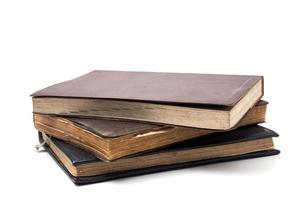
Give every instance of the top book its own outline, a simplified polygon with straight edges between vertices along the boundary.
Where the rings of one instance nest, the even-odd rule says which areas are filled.
[[[247,112],[263,95],[263,76],[231,75],[196,74],[186,73],[168,73],[146,72],[104,71],[93,71],[80,77],[51,86],[33,93],[33,112],[41,114],[53,114],[65,116],[98,117],[122,119],[135,120],[200,128],[226,130],[233,128]]]

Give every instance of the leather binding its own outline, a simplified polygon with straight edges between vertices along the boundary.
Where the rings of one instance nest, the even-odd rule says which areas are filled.
[[[192,167],[203,165],[225,162],[241,160],[255,158],[268,156],[277,155],[281,152],[275,149],[273,150],[262,151],[240,155],[218,158],[203,160],[177,164],[169,165],[157,166],[148,168],[126,171],[122,172],[95,176],[81,177],[76,177],[71,175],[65,167],[59,160],[50,148],[46,147],[47,151],[56,162],[67,175],[75,185],[83,185],[101,182],[117,179],[148,174],[167,171]]]
[[[93,71],[87,74],[71,80],[56,84],[38,91],[32,94],[33,110],[34,114],[43,114],[80,117],[108,118],[148,122],[207,129],[222,130],[229,130],[234,127],[257,102],[262,98],[264,91],[263,80],[263,76],[235,75],[199,74],[183,73],[134,72],[116,71]]]
[[[235,105],[258,81],[263,80],[263,76],[231,75],[199,74],[185,73],[168,73],[146,72],[106,71],[96,70],[74,79],[53,85],[38,91],[32,94],[33,97],[57,97],[80,98],[119,100],[148,102],[164,104],[198,105],[210,105],[231,107]]]
[[[217,158],[202,160],[197,160],[189,162],[157,166],[140,169],[131,170],[107,174],[103,174],[94,176],[84,176],[76,177],[72,175],[68,171],[51,149],[46,144],[45,146],[46,150],[54,159],[76,185],[80,185],[105,181],[115,179],[146,174],[165,171],[197,166],[202,165],[223,162],[239,160],[260,157],[275,155],[279,154],[281,151],[274,149],[266,150],[239,155]],[[271,130],[257,125],[240,128],[233,131],[229,134],[215,134],[204,137],[200,140],[196,140],[174,145],[164,148],[145,153],[146,154],[151,154],[166,151],[176,151],[184,149],[197,148],[201,147],[214,146],[224,144],[228,144],[259,139],[265,138],[276,137],[279,135]],[[76,166],[84,163],[103,162],[92,154],[85,151],[84,150],[54,138],[52,140],[67,156],[72,162]],[[39,136],[41,144],[43,140],[40,132]]]
[[[48,134],[49,135],[80,146],[92,152],[100,158],[108,160],[114,160],[122,157],[168,145],[203,136],[218,131],[190,128],[169,126],[129,121],[87,118],[61,117],[46,115],[34,114],[34,123],[37,130]],[[254,108],[251,109],[237,126],[242,126],[264,122],[267,102],[263,101],[259,101]]]

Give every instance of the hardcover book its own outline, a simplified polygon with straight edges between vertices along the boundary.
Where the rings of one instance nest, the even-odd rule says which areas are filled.
[[[274,149],[273,138],[279,135],[272,130],[256,125],[239,128],[235,130],[231,131],[227,134],[214,134],[205,136],[200,139],[196,139],[192,141],[174,145],[161,149],[154,150],[140,155],[130,156],[113,161],[105,162],[98,158],[93,154],[63,141],[49,136],[40,132],[40,140],[46,142],[46,149],[68,175],[75,184],[84,184],[104,181],[112,179],[144,174],[162,171],[213,163],[227,161],[264,156],[275,155],[280,152]]]
[[[63,116],[72,116],[123,119],[158,123],[200,128],[208,129],[225,130],[233,128],[242,118],[259,100],[263,95],[263,76],[226,75],[175,73],[135,72],[113,71],[92,71],[86,75],[45,88],[32,94],[33,100],[33,112],[37,114],[51,114]]]
[[[138,122],[114,120],[68,117],[63,117],[47,115],[34,114],[34,122],[36,129],[49,135],[63,140],[79,146],[91,152],[103,160],[114,160],[126,156],[149,150],[194,138],[211,134],[217,131],[166,125],[161,125]],[[244,117],[237,126],[243,126],[253,124],[257,124],[265,121],[265,117],[267,102],[263,101],[259,101]]]

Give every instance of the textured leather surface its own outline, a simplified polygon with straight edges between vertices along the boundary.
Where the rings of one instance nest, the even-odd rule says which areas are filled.
[[[136,133],[140,133],[148,130],[161,128],[164,127],[168,127],[165,125],[159,125],[152,123],[147,123],[131,121],[106,119],[92,118],[87,118],[69,117],[65,117],[65,118],[86,130],[88,130],[103,137],[117,137],[129,134]]]
[[[31,94],[35,97],[67,97],[92,98],[126,100],[141,101],[163,103],[190,104],[205,105],[234,106],[257,82],[263,78],[262,76],[223,75],[201,74],[194,74],[186,73],[182,74],[176,73],[135,72],[113,71],[93,71],[85,75],[46,88]]]
[[[280,153],[280,151],[275,149],[271,150],[262,151],[251,153],[240,155],[231,156],[227,157],[210,159],[190,162],[174,164],[170,165],[165,165],[133,170],[125,171],[121,172],[102,175],[94,176],[78,177],[72,176],[69,172],[56,156],[51,150],[50,148],[46,146],[46,149],[51,156],[64,171],[75,185],[82,185],[94,183],[107,181],[115,179],[123,178],[141,175],[160,172],[185,168],[216,163],[232,161],[262,157],[276,155]]]
[[[278,136],[278,134],[271,130],[258,125],[249,126],[240,128],[233,131],[227,132],[226,134],[222,134],[218,133],[195,139],[191,141],[184,142],[166,147],[146,152],[141,155],[143,155],[159,153],[163,152],[178,151],[186,149],[200,148],[203,147],[214,146],[226,144],[237,143],[252,140]],[[80,148],[67,143],[61,140],[55,138],[51,138],[54,144],[71,160],[74,165],[77,165],[85,163],[100,162],[104,162],[92,154]],[[133,157],[141,154],[138,154],[127,157]]]
[[[166,125],[162,125],[139,122],[131,121],[118,120],[93,118],[89,118],[69,117],[63,117],[71,121],[84,129],[88,130],[94,133],[104,137],[116,137],[125,135],[138,132],[142,132],[147,130],[156,129],[163,127],[166,127]],[[261,106],[266,105],[269,103],[268,102],[261,100],[255,105],[257,106]]]

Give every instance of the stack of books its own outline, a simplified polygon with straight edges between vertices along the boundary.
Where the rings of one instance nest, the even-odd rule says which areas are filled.
[[[280,152],[274,148],[273,138],[279,135],[272,130],[256,125],[265,121],[267,102],[262,100],[264,84],[262,76],[201,74],[109,71],[94,71],[74,79],[56,84],[36,92],[32,94],[34,126],[38,130],[40,142],[76,185],[105,181],[118,178],[176,169],[206,164],[275,155]]]

